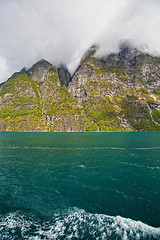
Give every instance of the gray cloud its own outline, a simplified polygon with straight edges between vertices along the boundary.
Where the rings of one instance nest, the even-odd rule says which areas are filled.
[[[7,0],[0,0],[0,82],[11,75],[13,72],[18,71],[25,66],[29,67],[39,59],[44,58],[57,66],[61,63],[65,63],[73,74],[83,54],[88,48],[94,44],[99,44],[100,48],[97,54],[101,56],[108,53],[118,51],[119,43],[124,40],[129,40],[139,48],[144,48],[151,53],[160,53],[160,33],[159,29],[160,23],[160,0],[80,0]]]

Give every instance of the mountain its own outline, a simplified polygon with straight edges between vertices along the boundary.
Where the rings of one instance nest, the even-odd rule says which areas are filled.
[[[0,86],[0,131],[101,131],[160,131],[160,58],[148,54],[140,51],[132,47],[128,44],[122,44],[119,53],[108,55],[102,58],[98,58],[96,52],[97,47],[95,45],[85,53],[78,68],[72,77],[65,66],[62,66],[58,69],[44,59],[36,63],[28,70],[24,69],[18,73],[13,74],[13,76]]]

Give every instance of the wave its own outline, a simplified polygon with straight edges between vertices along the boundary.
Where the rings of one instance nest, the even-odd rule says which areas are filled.
[[[0,149],[30,149],[28,150],[32,149],[49,150],[106,150],[104,149],[109,150],[151,150],[160,149],[160,147],[134,147],[136,148],[132,147],[106,147],[108,146],[100,147],[96,146],[92,147],[46,147],[30,146],[12,146],[8,147],[2,146],[4,147],[0,147]]]
[[[122,161],[119,161],[120,163],[125,165],[134,166],[140,168],[147,168],[153,170],[160,170],[160,167],[158,166],[148,166],[134,163]]]
[[[32,240],[51,239],[91,239],[89,240],[96,239],[122,239],[126,240],[139,239],[160,239],[160,228],[155,228],[145,224],[139,221],[135,221],[128,218],[124,218],[120,216],[113,217],[101,214],[96,214],[88,213],[83,210],[76,208],[71,208],[62,212],[56,212],[53,216],[51,220],[42,222],[38,217],[20,212],[11,213],[5,216],[1,216],[0,231],[0,236],[2,240],[7,239],[28,239]]]

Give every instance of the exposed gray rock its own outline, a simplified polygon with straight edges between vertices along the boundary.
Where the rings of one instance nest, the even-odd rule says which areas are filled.
[[[52,64],[43,59],[39,61],[35,64],[26,72],[29,77],[33,80],[35,81],[44,82],[46,75],[47,74],[49,70],[52,65]]]
[[[6,121],[0,120],[0,131],[6,131],[7,125],[5,122]]]
[[[2,88],[5,83],[6,82],[2,82],[1,84],[0,82],[0,90]]]
[[[86,111],[90,112],[91,116],[96,116],[95,123],[99,125],[104,124],[110,124],[107,119],[111,116],[114,118],[112,125],[112,127],[116,126],[123,130],[130,131],[134,128],[140,130],[145,130],[145,124],[148,125],[148,130],[156,121],[151,116],[146,106],[147,102],[155,110],[160,108],[160,102],[154,94],[159,94],[160,90],[160,58],[152,56],[146,53],[144,53],[132,47],[125,44],[121,48],[120,52],[116,54],[111,54],[100,59],[96,59],[94,52],[87,53],[80,66],[74,75],[71,83],[69,84],[68,91],[85,107]]]
[[[16,72],[14,77],[2,85],[0,85],[0,108],[1,112],[0,123],[0,131],[69,131],[156,131],[160,131],[160,58],[148,54],[140,51],[127,44],[122,45],[119,53],[109,55],[102,58],[97,58],[95,53],[97,48],[95,45],[85,53],[78,68],[74,74],[71,82],[71,77],[66,67],[62,66],[58,69],[45,60],[42,60],[35,64],[27,71],[24,67],[18,75]]]
[[[26,73],[27,72],[27,68],[25,67],[21,69],[20,72],[21,73]]]
[[[60,66],[62,67],[58,68],[58,73],[59,79],[61,83],[62,88],[63,87],[67,87],[69,83],[71,80],[71,76],[68,70],[65,66]]]

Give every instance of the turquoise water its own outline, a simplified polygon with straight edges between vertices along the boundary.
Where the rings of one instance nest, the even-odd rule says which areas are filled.
[[[160,133],[0,133],[0,239],[102,239],[160,239]]]

